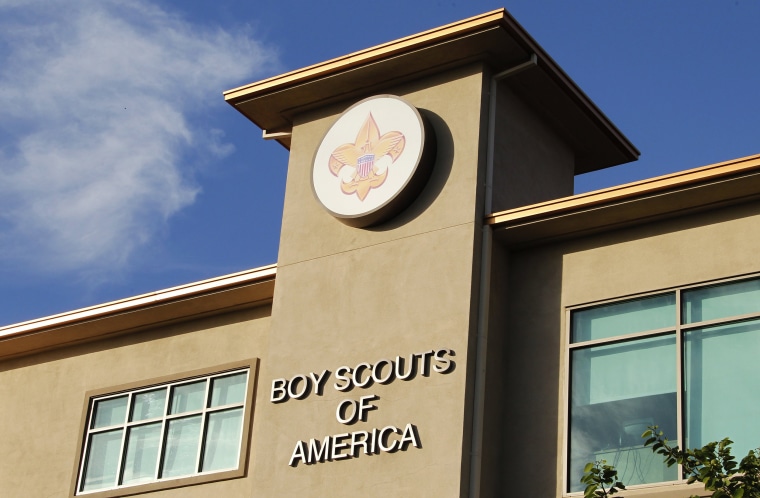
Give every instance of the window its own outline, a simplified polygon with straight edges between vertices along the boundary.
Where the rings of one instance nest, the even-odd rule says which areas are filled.
[[[244,441],[247,437],[251,408],[252,385],[250,361],[246,367],[222,369],[210,374],[204,373],[186,376],[180,380],[145,383],[140,388],[112,389],[109,394],[88,395],[89,400],[75,491],[76,495],[99,493],[106,496],[127,494],[243,475]]]
[[[567,485],[569,491],[582,491],[580,480],[585,463],[603,459],[617,468],[620,480],[629,485],[679,480],[679,468],[665,466],[661,456],[644,447],[641,435],[649,425],[658,425],[670,439],[685,447],[700,447],[709,442],[729,436],[734,442],[734,454],[740,457],[760,444],[760,381],[757,376],[757,360],[760,356],[760,279],[731,281],[708,286],[683,288],[656,295],[570,310],[570,387]]]

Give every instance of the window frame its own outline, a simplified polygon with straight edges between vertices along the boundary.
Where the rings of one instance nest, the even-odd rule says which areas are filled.
[[[672,287],[579,304],[565,307],[565,318],[563,402],[564,417],[562,459],[562,496],[583,496],[583,491],[569,491],[570,440],[572,366],[572,352],[576,350],[597,346],[617,344],[633,340],[661,336],[673,335],[676,342],[676,421],[677,433],[674,439],[679,446],[683,444],[686,427],[686,415],[683,407],[685,382],[684,377],[684,349],[685,335],[687,331],[722,325],[727,325],[760,319],[760,311],[684,324],[683,294],[689,291],[760,279],[760,273],[751,273],[731,277]],[[669,293],[675,294],[675,322],[673,326],[583,341],[573,342],[573,312],[609,305],[648,298]],[[687,480],[680,477],[676,480],[626,486],[630,489],[655,488],[671,488],[675,485],[685,484]],[[676,464],[677,476],[683,476],[682,465]]]
[[[161,490],[188,486],[243,477],[247,476],[254,403],[258,373],[259,359],[253,358],[211,367],[132,382],[125,384],[92,390],[85,392],[76,455],[69,493],[70,498],[83,496],[97,498],[106,498],[126,496]],[[249,372],[244,401],[240,446],[237,465],[235,469],[196,473],[188,476],[174,477],[138,484],[83,492],[78,490],[84,469],[90,418],[95,402],[102,398],[139,391],[171,384],[180,384],[245,369]],[[172,419],[164,413],[161,420],[166,421]],[[122,435],[122,454],[126,435]],[[166,435],[164,431],[160,440],[165,441]],[[130,423],[126,422],[123,427],[128,427]],[[203,446],[203,438],[199,444]],[[206,413],[205,407],[202,413]]]

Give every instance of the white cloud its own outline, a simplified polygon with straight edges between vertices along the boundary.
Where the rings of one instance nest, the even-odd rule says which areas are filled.
[[[75,2],[36,1],[31,3],[0,0],[0,235],[0,260],[32,263],[43,271],[112,270],[124,267],[132,253],[149,242],[159,232],[172,214],[193,203],[198,191],[182,158],[194,153],[222,158],[233,150],[220,131],[197,123],[193,113],[221,100],[220,91],[260,74],[261,69],[274,63],[275,57],[243,28],[232,31],[194,24],[148,3],[98,0]]]

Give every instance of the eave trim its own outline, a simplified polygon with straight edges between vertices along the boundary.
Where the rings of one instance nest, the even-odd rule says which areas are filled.
[[[337,73],[403,52],[413,48],[420,48],[426,45],[439,42],[501,23],[505,16],[505,9],[501,8],[496,10],[389,42],[333,59],[256,82],[245,85],[223,92],[225,100],[232,103],[260,94],[264,94],[273,89],[280,88],[302,83]]]
[[[729,177],[760,170],[760,154],[758,154],[670,174],[608,188],[494,213],[486,216],[484,222],[496,228],[505,228],[511,225],[529,220],[555,216],[600,205],[611,204],[630,199],[649,195],[669,190],[675,190],[701,183],[707,183]]]
[[[276,273],[276,265],[266,266],[165,289],[94,306],[10,325],[0,328],[0,341],[23,335],[35,333],[54,328],[59,328],[127,312],[131,312],[191,297],[214,293],[228,288],[274,280]]]

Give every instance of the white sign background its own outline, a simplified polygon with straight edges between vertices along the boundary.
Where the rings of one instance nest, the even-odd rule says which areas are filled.
[[[406,186],[415,170],[422,154],[424,133],[422,121],[417,109],[399,97],[384,95],[369,98],[356,104],[343,113],[328,131],[317,150],[312,168],[312,184],[315,195],[325,208],[338,217],[360,217],[370,213],[387,204]],[[393,131],[401,132],[406,140],[405,148],[397,160],[388,166],[388,176],[382,185],[371,190],[363,201],[355,194],[348,195],[341,190],[340,177],[333,175],[329,167],[329,159],[334,150],[345,143],[355,143],[358,132],[371,112],[381,135]]]

